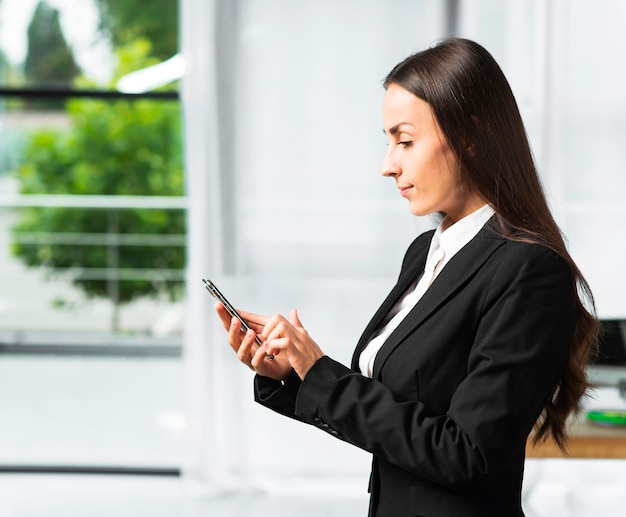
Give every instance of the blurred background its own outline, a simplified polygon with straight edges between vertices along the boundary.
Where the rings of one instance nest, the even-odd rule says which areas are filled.
[[[209,276],[237,307],[262,313],[287,312],[293,307],[327,354],[347,363],[361,331],[395,281],[404,251],[416,235],[434,225],[429,218],[413,218],[391,182],[378,174],[386,143],[381,127],[382,79],[398,61],[446,36],[468,36],[483,44],[499,61],[517,97],[548,197],[573,255],[592,287],[601,318],[624,335],[626,277],[620,274],[626,254],[626,155],[625,36],[626,2],[613,0],[153,0],[0,0],[0,516],[164,515],[366,515],[369,456],[321,433],[263,410],[252,402],[251,372],[239,365],[229,349],[200,278]],[[624,459],[528,459],[524,493],[527,516],[619,515],[626,504]],[[612,386],[626,372],[615,362],[593,374]]]

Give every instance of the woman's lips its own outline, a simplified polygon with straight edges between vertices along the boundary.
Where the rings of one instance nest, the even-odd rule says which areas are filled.
[[[398,186],[398,188],[402,197],[407,197],[407,196],[409,192],[412,188],[412,186]]]

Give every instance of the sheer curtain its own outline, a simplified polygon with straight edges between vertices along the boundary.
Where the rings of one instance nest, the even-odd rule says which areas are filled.
[[[618,66],[626,41],[619,28],[623,26],[625,6],[618,0],[593,2],[522,0],[468,0],[456,2],[394,0],[293,1],[285,0],[182,0],[183,48],[186,70],[183,90],[189,205],[188,301],[185,348],[189,409],[189,443],[185,473],[202,488],[244,486],[267,490],[350,487],[362,494],[367,481],[369,455],[314,430],[269,412],[252,402],[252,374],[238,364],[212,311],[213,301],[201,286],[201,276],[210,276],[237,307],[263,313],[287,312],[293,307],[326,353],[347,363],[360,332],[394,281],[407,244],[432,221],[413,218],[391,182],[378,174],[386,142],[381,130],[382,79],[397,61],[445,36],[448,4],[459,13],[458,32],[484,44],[502,65],[518,98],[551,203],[570,241],[571,248],[595,291],[602,316],[625,315],[620,300],[626,281],[615,275],[624,253],[623,226],[626,214],[621,201],[625,185],[626,152],[622,142],[626,115]]]
[[[553,15],[561,25],[562,40],[553,44],[562,46],[558,53],[564,58],[559,68],[562,74],[561,89],[553,96],[561,98],[554,130],[562,137],[555,142],[555,151],[560,157],[560,190],[563,201],[563,226],[570,240],[572,251],[596,295],[599,313],[604,318],[626,319],[626,278],[623,274],[626,252],[626,205],[623,198],[626,193],[626,100],[623,86],[626,82],[626,71],[621,64],[626,53],[626,3],[616,0],[603,0],[592,5],[585,2],[560,3],[560,10]]]
[[[620,274],[626,255],[626,206],[623,199],[626,192],[626,97],[623,92],[626,71],[620,64],[626,51],[626,35],[623,30],[626,19],[626,4],[619,0],[601,0],[593,3],[575,0],[508,0],[504,2],[489,0],[466,0],[461,3],[460,34],[479,40],[496,56],[511,83],[520,105],[550,202],[569,244],[570,250],[594,292],[600,318],[626,319],[626,277]]]
[[[236,306],[263,313],[288,312],[293,306],[326,353],[347,363],[362,329],[397,275],[404,250],[416,234],[431,224],[413,219],[392,183],[378,174],[385,147],[380,111],[383,78],[398,60],[440,38],[444,22],[441,2],[432,0],[393,2],[367,0],[329,1],[249,0],[227,1],[183,0],[183,54],[187,65],[182,97],[185,107],[189,209],[188,309],[185,344],[189,394],[189,445],[186,469],[190,479],[218,488],[245,481],[256,488],[276,489],[275,479],[298,486],[301,479],[319,479],[329,490],[336,478],[356,479],[359,494],[366,489],[369,455],[256,406],[252,400],[251,373],[238,364],[212,311],[213,301],[201,286],[200,277],[209,275]]]

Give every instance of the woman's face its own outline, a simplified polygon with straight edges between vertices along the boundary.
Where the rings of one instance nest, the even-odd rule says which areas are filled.
[[[459,178],[459,165],[442,132],[429,104],[398,85],[392,83],[387,89],[383,102],[383,115],[384,131],[388,138],[388,147],[382,166],[382,175],[394,178],[401,195],[408,200],[411,212],[418,217],[438,212],[445,212],[453,223],[484,205],[485,201],[475,194],[462,187]]]

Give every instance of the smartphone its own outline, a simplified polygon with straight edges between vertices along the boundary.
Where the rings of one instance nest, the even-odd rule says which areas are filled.
[[[240,316],[232,305],[224,296],[215,285],[211,280],[204,278],[202,280],[206,288],[210,293],[214,297],[223,304],[229,314],[233,317],[237,318],[241,324],[241,332],[247,332],[250,328],[243,318]],[[255,337],[255,342],[260,346],[262,345],[262,341],[257,334]]]

